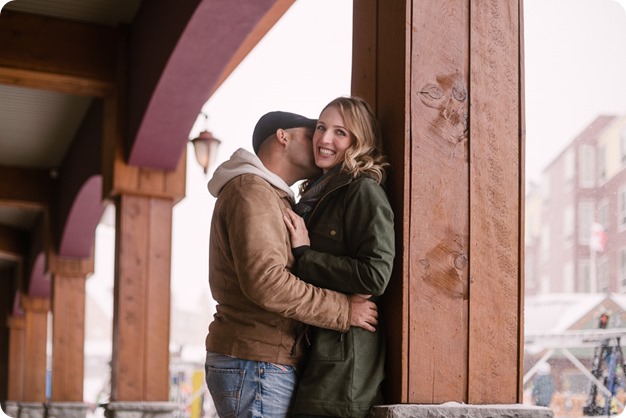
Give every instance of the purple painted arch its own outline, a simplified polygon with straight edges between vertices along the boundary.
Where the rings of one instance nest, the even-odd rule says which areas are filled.
[[[219,82],[223,72],[230,67],[231,61],[242,45],[248,45],[250,35],[261,36],[254,30],[266,16],[275,16],[275,5],[282,7],[280,15],[292,4],[294,0],[241,0],[234,6],[232,0],[182,0],[175,8],[166,0],[150,0],[140,12],[133,26],[130,45],[131,55],[129,82],[129,138],[133,139],[130,145],[128,162],[132,165],[167,170],[176,169],[188,139],[189,133],[203,105]]]
[[[51,294],[51,278],[49,273],[46,273],[46,260],[44,250],[35,255],[30,274],[29,286],[26,294],[31,297],[49,298]]]
[[[92,256],[95,240],[95,231],[105,209],[105,205],[101,198],[102,186],[102,177],[99,175],[93,175],[82,186],[74,199],[62,232],[58,252],[59,256],[63,257],[78,258],[88,258]]]

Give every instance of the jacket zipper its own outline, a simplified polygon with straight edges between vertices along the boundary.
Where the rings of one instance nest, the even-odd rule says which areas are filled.
[[[321,203],[332,193],[337,190],[348,185],[348,184],[353,180],[349,179],[338,185],[325,193],[320,199],[311,213],[309,217],[309,222],[306,223],[309,223],[313,218],[313,217]]]

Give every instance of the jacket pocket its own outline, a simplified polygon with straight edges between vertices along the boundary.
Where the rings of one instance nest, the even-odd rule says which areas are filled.
[[[310,361],[313,362],[317,361],[320,362],[337,362],[344,361],[346,357],[346,346],[347,342],[345,336],[340,332],[323,329],[316,329],[313,338],[310,354]]]
[[[313,229],[312,233],[318,236],[332,241],[341,242],[343,239],[343,229],[341,223],[336,221],[320,221]]]

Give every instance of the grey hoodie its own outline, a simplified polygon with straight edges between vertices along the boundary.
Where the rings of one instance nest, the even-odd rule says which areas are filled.
[[[222,189],[229,181],[238,176],[245,174],[253,174],[262,178],[268,182],[273,186],[282,190],[289,194],[293,203],[294,195],[293,191],[282,178],[267,169],[256,155],[242,148],[240,148],[234,152],[230,158],[219,166],[215,171],[213,176],[208,183],[208,189],[212,196],[217,197]]]

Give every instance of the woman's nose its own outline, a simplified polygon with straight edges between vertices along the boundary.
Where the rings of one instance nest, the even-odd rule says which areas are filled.
[[[319,142],[322,143],[326,144],[330,142],[332,138],[328,131],[325,131],[321,136]]]

